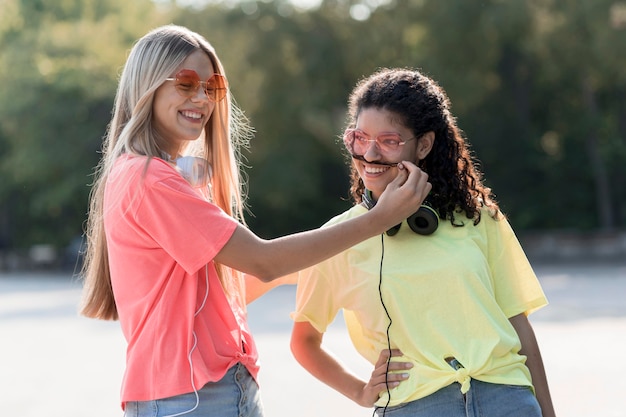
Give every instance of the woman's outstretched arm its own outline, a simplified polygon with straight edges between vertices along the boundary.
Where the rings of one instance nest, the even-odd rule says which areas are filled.
[[[405,219],[416,211],[431,189],[427,174],[409,162],[402,162],[398,175],[387,187],[374,208],[363,215],[328,227],[303,232],[269,240],[261,239],[243,226],[238,227],[226,244],[215,258],[217,262],[257,277],[263,281],[270,281],[278,277],[287,275],[318,263],[368,238],[382,233]]]

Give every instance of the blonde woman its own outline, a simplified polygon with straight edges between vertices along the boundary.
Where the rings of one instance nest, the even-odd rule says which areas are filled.
[[[154,29],[133,46],[119,82],[112,120],[103,144],[103,154],[91,198],[87,233],[88,239],[82,313],[89,317],[119,321],[128,345],[121,400],[126,416],[263,416],[256,379],[259,368],[257,350],[245,319],[245,282],[268,282],[311,265],[383,231],[411,213],[428,193],[427,175],[407,161],[378,204],[367,216],[328,229],[311,231],[272,240],[261,240],[245,227],[238,151],[250,131],[231,99],[223,67],[211,45],[201,36],[182,27],[172,25]]]

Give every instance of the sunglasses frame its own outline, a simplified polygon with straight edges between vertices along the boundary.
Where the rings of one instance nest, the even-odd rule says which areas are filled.
[[[196,95],[200,87],[202,87],[205,94],[210,101],[214,102],[218,102],[222,100],[226,97],[228,89],[228,83],[226,77],[220,74],[214,73],[207,81],[202,81],[196,71],[188,69],[181,69],[174,77],[166,78],[166,81],[173,81],[177,92],[183,97],[190,98]],[[185,87],[184,84],[189,84],[189,87]]]
[[[344,144],[348,149],[352,155],[355,155],[354,151],[355,143],[359,142],[360,143],[367,142],[366,150],[374,143],[378,150],[389,154],[393,154],[400,150],[403,145],[416,138],[415,136],[408,139],[403,139],[401,135],[394,132],[384,133],[375,137],[374,139],[371,139],[369,135],[359,129],[354,128],[350,128],[345,130],[342,137]],[[382,146],[378,140],[380,136],[384,136],[387,135],[392,135],[402,139],[398,141],[398,147],[394,150],[384,149],[383,151],[384,146]],[[359,133],[368,139],[362,140],[357,140],[355,134]]]

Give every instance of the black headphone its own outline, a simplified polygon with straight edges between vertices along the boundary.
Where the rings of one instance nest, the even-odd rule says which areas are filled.
[[[437,230],[439,221],[437,213],[429,204],[426,199],[417,211],[407,218],[407,222],[412,231],[421,235],[429,235],[433,233]],[[368,210],[372,209],[376,203],[373,199],[370,190],[366,189],[362,196],[363,203]],[[401,223],[386,231],[387,236],[393,236],[397,234],[401,227]]]

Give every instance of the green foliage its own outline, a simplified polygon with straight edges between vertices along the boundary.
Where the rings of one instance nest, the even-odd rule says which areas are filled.
[[[245,170],[250,182],[251,228],[267,237],[318,226],[349,206],[346,162],[338,137],[345,124],[346,99],[355,82],[381,67],[419,67],[441,83],[451,98],[455,115],[470,141],[487,179],[516,229],[616,229],[626,223],[626,190],[621,183],[626,174],[626,5],[612,0],[544,0],[514,1],[414,0],[382,2],[326,0],[316,9],[298,10],[285,0],[200,2],[184,7],[174,1],[122,0],[4,0],[0,7],[0,77],[4,82],[0,94],[0,182],[0,239],[15,247],[39,243],[67,244],[71,237],[80,233],[86,210],[90,178],[110,115],[118,74],[132,43],[154,26],[172,22],[184,25],[204,35],[214,45],[226,67],[234,95],[256,129]]]
[[[0,93],[0,173],[5,179],[0,186],[0,195],[3,201],[0,218],[9,219],[0,232],[0,240],[16,247],[24,247],[37,243],[50,243],[63,247],[72,237],[80,234],[85,217],[91,172],[99,159],[98,151],[110,116],[118,72],[131,42],[158,22],[160,18],[151,2],[114,0],[103,2],[95,0],[33,1],[8,0],[2,7],[0,15],[0,78],[4,81]]]

